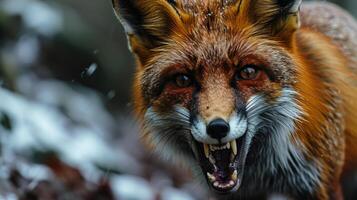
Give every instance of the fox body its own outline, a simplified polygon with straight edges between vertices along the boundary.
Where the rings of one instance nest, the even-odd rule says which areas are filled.
[[[193,168],[199,179],[205,180],[207,186],[223,198],[234,199],[248,199],[260,195],[266,196],[275,193],[280,193],[292,199],[342,199],[341,178],[355,168],[357,161],[357,71],[357,24],[351,16],[334,5],[326,3],[303,3],[298,0],[112,0],[115,11],[126,31],[131,51],[137,56],[137,67],[134,86],[134,103],[137,116],[142,123],[143,138],[155,150],[167,157],[185,163]]]

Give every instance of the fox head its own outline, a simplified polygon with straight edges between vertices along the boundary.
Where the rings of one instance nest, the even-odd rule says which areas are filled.
[[[256,178],[261,171],[281,169],[298,159],[299,154],[292,136],[296,122],[302,114],[296,96],[296,87],[298,59],[293,53],[294,32],[299,28],[299,8],[302,0],[136,0],[112,0],[115,11],[126,31],[131,51],[136,55],[138,64],[135,79],[134,93],[135,109],[142,122],[144,138],[157,150],[171,158],[179,158],[199,169],[200,174],[207,180],[208,185],[216,191],[223,193],[235,191],[252,177],[242,177],[245,173]],[[265,170],[256,170],[260,165]]]

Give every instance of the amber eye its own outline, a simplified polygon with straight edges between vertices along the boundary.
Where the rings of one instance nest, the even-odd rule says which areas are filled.
[[[258,76],[259,72],[259,71],[256,66],[252,65],[247,65],[238,72],[237,77],[238,80],[252,80],[256,78]]]
[[[186,75],[182,74],[178,75],[175,78],[175,83],[178,87],[183,88],[184,88],[188,87],[192,85],[192,81],[190,77]]]

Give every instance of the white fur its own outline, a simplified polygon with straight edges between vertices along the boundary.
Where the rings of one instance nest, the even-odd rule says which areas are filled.
[[[290,8],[290,12],[293,13],[294,13],[298,12],[302,3],[302,0],[296,0],[292,7]]]
[[[117,11],[117,10],[114,9],[114,12],[118,20],[119,20],[123,27],[125,32],[126,32],[128,45],[128,49],[132,52],[133,52],[132,49],[129,38],[129,35],[133,35],[134,34],[134,30],[126,20],[122,17],[121,16]]]
[[[117,18],[120,22],[124,28],[125,32],[128,34],[134,34],[134,30],[133,29],[125,19],[118,13],[116,9],[114,9],[114,12]]]
[[[241,113],[237,114],[237,112],[232,112],[234,113],[230,118],[229,122],[230,126],[230,131],[228,135],[222,139],[223,144],[224,143],[234,140],[243,136],[247,129],[247,122],[246,118],[241,115]]]
[[[312,191],[319,178],[319,174],[318,163],[312,164],[307,162],[303,156],[304,148],[305,148],[301,142],[295,139],[295,122],[301,118],[302,110],[294,98],[297,94],[292,88],[284,88],[282,94],[273,105],[268,104],[263,96],[261,95],[254,96],[249,100],[247,108],[248,118],[248,130],[249,142],[251,142],[251,138],[256,134],[269,134],[269,140],[265,140],[265,146],[261,153],[266,159],[257,163],[260,173],[251,172],[258,176],[258,180],[262,180],[265,175],[264,171],[268,171],[268,174],[278,174],[278,168],[282,170],[293,179],[284,181],[300,185],[295,188],[303,188],[307,190]],[[267,133],[256,133],[263,128],[267,128]],[[266,182],[256,181],[263,185],[260,187],[269,187]],[[283,182],[279,187],[286,187]]]
[[[295,131],[295,120],[299,119],[301,115],[301,110],[299,106],[295,103],[294,96],[297,93],[291,89],[283,89],[282,94],[273,105],[268,104],[263,96],[253,96],[248,102],[247,110],[248,116],[249,126],[248,130],[249,135],[254,136],[260,128],[268,128],[269,132],[266,134],[271,134],[272,142],[271,149],[276,156],[280,164],[285,167],[289,165],[289,161],[291,157],[290,153],[296,158],[301,159],[301,154],[296,146],[291,142],[292,135]],[[271,162],[270,168],[273,169],[275,168],[275,164]]]
[[[207,134],[206,129],[206,124],[202,118],[198,116],[194,123],[193,122],[192,128],[192,132],[191,130],[192,135],[195,139],[196,140],[202,143],[211,144],[217,144],[218,142],[216,139],[212,138]]]
[[[171,112],[164,114],[159,114],[151,107],[146,111],[144,120],[145,118],[144,129],[149,132],[145,135],[149,138],[155,148],[154,147],[155,154],[159,156],[165,160],[168,160],[181,165],[188,166],[191,168],[196,163],[192,154],[191,150],[194,151],[197,149],[192,149],[192,140],[190,134],[190,123],[189,119],[190,115],[188,110],[183,107],[179,106],[175,106]],[[183,147],[178,145],[181,143],[185,143],[188,145],[187,148],[181,148]],[[197,154],[197,151],[192,153]]]

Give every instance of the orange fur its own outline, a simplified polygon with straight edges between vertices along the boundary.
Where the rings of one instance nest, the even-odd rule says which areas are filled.
[[[130,22],[141,29],[128,34],[132,49],[138,58],[138,65],[133,89],[135,109],[138,119],[143,120],[147,107],[152,106],[159,112],[164,113],[177,103],[189,108],[194,88],[176,89],[166,85],[160,95],[153,97],[150,87],[146,87],[146,83],[152,81],[151,76],[164,75],[167,71],[181,73],[202,70],[195,78],[203,83],[198,112],[208,121],[216,117],[228,118],[234,108],[234,93],[230,86],[229,78],[235,73],[235,67],[241,63],[247,62],[267,66],[272,65],[272,50],[279,52],[278,57],[282,59],[281,68],[276,70],[284,71],[279,83],[272,81],[266,76],[255,82],[238,82],[237,87],[246,101],[257,92],[270,93],[270,100],[274,101],[280,96],[281,88],[285,85],[292,85],[298,94],[298,105],[302,108],[303,116],[296,124],[296,130],[291,139],[302,149],[307,160],[316,163],[321,172],[320,182],[315,192],[318,199],[342,199],[340,181],[342,174],[346,174],[357,167],[357,98],[357,75],[356,64],[357,56],[348,43],[357,43],[356,39],[350,36],[346,41],[339,40],[338,36],[328,32],[329,18],[319,21],[319,15],[312,12],[317,7],[317,12],[330,12],[340,23],[349,16],[333,6],[317,4],[303,7],[301,16],[296,12],[286,12],[282,17],[280,13],[281,9],[271,0],[233,0],[223,7],[221,1],[177,0],[170,4],[164,0],[137,0],[129,6],[122,8],[123,1],[114,0],[114,8],[123,18],[131,12],[132,7],[141,12],[140,17]],[[290,64],[282,61],[288,56],[294,68],[289,68]],[[149,135],[149,130],[143,130],[145,137]],[[357,24],[351,18],[353,27]],[[352,30],[357,35],[357,28]]]

